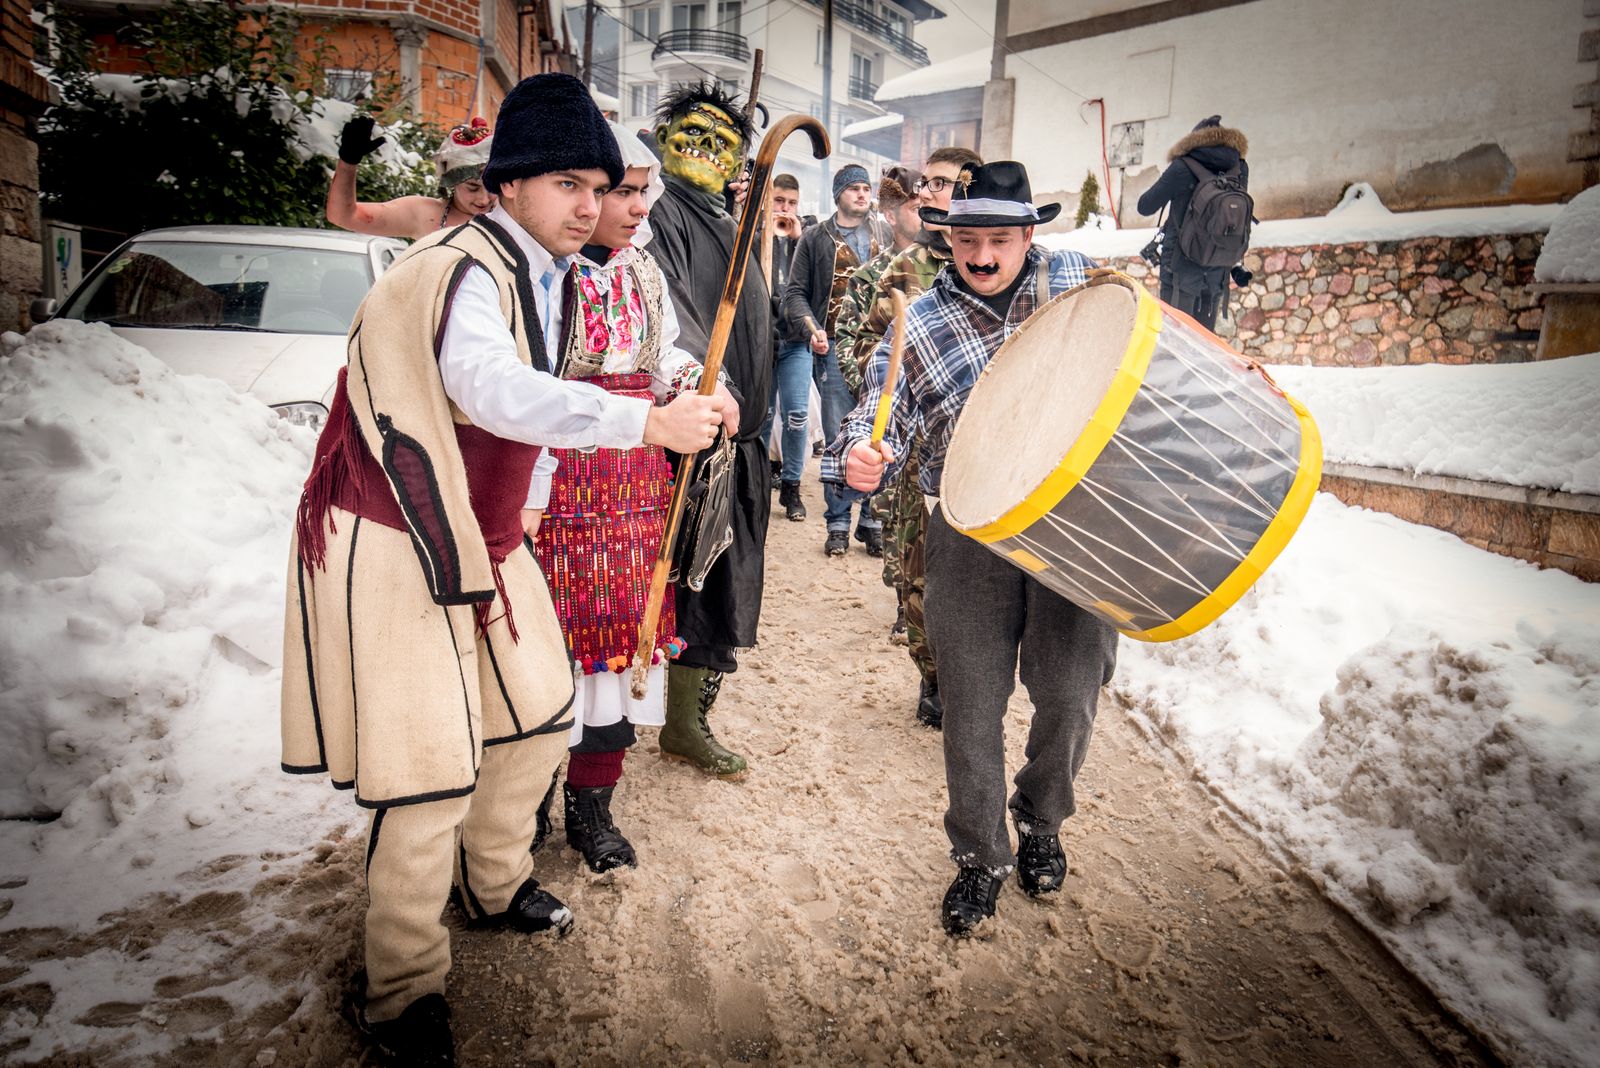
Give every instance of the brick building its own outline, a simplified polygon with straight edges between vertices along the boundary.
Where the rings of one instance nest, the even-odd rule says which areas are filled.
[[[0,330],[22,330],[29,325],[27,310],[30,300],[40,294],[43,264],[40,242],[39,182],[34,122],[50,101],[51,88],[33,69],[33,32],[26,0],[0,0],[0,145]]]
[[[491,120],[506,92],[521,78],[547,71],[575,71],[574,55],[563,14],[547,0],[309,0],[296,6],[306,44],[322,38],[332,49],[319,92],[349,100],[361,98],[375,78],[395,79],[401,90],[397,106],[421,119],[451,125],[481,114]],[[62,5],[90,24],[106,58],[108,72],[136,70],[135,58],[119,39],[118,29],[130,13],[161,7],[161,0],[68,0]]]

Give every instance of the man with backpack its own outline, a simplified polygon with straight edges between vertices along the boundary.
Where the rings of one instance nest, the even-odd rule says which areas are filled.
[[[1203,120],[1168,152],[1169,166],[1153,186],[1138,199],[1137,210],[1148,217],[1169,208],[1160,236],[1160,298],[1192,317],[1211,330],[1227,291],[1230,271],[1236,283],[1247,285],[1250,275],[1238,268],[1248,246],[1254,204],[1248,193],[1247,139],[1239,130],[1222,126],[1218,115]]]

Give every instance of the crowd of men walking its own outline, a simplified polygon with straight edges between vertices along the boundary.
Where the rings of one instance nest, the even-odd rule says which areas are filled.
[[[861,165],[842,166],[831,180],[832,213],[809,225],[799,217],[799,181],[782,173],[760,191],[772,253],[739,263],[739,175],[756,133],[753,114],[716,83],[679,86],[664,99],[648,137],[606,121],[575,78],[552,73],[524,80],[505,99],[496,122],[455,129],[437,154],[441,195],[369,205],[355,201],[355,168],[378,144],[370,118],[347,126],[327,211],[340,226],[417,238],[364,301],[300,507],[287,594],[283,714],[284,770],[326,776],[368,810],[366,969],[349,1007],[352,1020],[393,1063],[454,1064],[445,988],[450,938],[439,917],[450,899],[471,924],[564,934],[575,917],[532,876],[559,783],[567,842],[594,872],[644,863],[615,823],[610,804],[638,726],[657,728],[661,755],[734,782],[751,770],[709,727],[725,679],[757,637],[772,493],[790,521],[807,520],[802,483],[813,436],[822,440],[823,554],[839,558],[859,541],[898,596],[900,633],[921,676],[915,718],[942,732],[954,877],[939,908],[944,930],[963,937],[991,916],[1009,874],[1033,897],[1059,891],[1067,868],[1059,830],[1074,809],[1073,782],[1088,749],[1098,694],[1115,666],[1117,631],[948,525],[936,505],[953,420],[991,356],[1044,301],[1084,283],[1094,261],[1033,242],[1060,205],[1035,205],[1025,168],[950,146],[873,179]],[[666,541],[673,488],[690,485],[715,528],[691,529],[657,620],[646,565]],[[1003,716],[1019,671],[1035,710],[1022,766],[1007,797]],[[1203,270],[1176,277],[1171,299],[1214,316],[1219,279]],[[887,375],[896,294],[907,302],[904,370],[892,386]],[[1244,153],[1243,138],[1207,119],[1194,134],[1197,147]],[[1157,188],[1199,204],[1201,176],[1169,171]],[[743,270],[742,296],[717,322],[726,280]],[[716,380],[704,373],[719,336],[728,339]],[[889,419],[880,439],[872,430],[881,398]]]

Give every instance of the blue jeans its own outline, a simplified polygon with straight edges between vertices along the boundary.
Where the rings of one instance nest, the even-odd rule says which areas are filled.
[[[783,422],[780,442],[782,455],[782,480],[790,482],[800,482],[809,450],[807,428],[812,365],[809,342],[785,342],[779,347],[775,365],[774,388],[775,402],[763,440],[770,440],[770,418],[782,417]]]
[[[843,422],[857,403],[845,384],[831,340],[828,352],[814,357],[814,375],[821,399],[821,412],[825,442],[830,444],[838,434]],[[824,482],[823,486],[825,506],[825,525],[828,532],[849,531],[852,506],[859,505],[856,527],[862,530],[881,529],[881,521],[871,515],[867,500],[870,495],[841,484]]]

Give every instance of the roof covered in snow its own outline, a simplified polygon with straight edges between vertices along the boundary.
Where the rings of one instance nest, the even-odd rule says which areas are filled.
[[[879,103],[959,89],[981,87],[987,82],[990,70],[991,50],[986,48],[933,64],[886,81],[879,87],[875,99]]]

